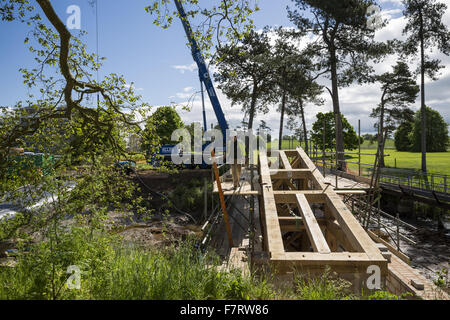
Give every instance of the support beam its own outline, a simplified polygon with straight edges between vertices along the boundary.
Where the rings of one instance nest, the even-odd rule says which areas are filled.
[[[265,231],[267,239],[267,249],[271,254],[284,252],[284,248],[276,206],[270,174],[267,156],[264,151],[259,153],[261,188],[263,197],[263,200]]]
[[[308,169],[272,169],[270,171],[272,179],[287,179],[285,180],[292,179],[310,179],[311,177],[311,171]]]
[[[292,171],[292,168],[287,156],[286,157],[286,153],[283,151],[281,150],[279,151],[280,163],[282,163],[284,169],[291,171]]]
[[[316,219],[306,198],[303,194],[296,194],[297,204],[300,212],[303,218],[306,229],[308,235],[312,246],[315,251],[324,254],[331,253],[331,251],[322,232]]]

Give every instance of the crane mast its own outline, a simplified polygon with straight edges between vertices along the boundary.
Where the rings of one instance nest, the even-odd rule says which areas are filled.
[[[174,0],[176,6],[191,48],[191,51],[193,58],[197,65],[199,70],[200,81],[204,84],[205,88],[210,100],[223,135],[224,142],[226,138],[226,132],[229,128],[222,109],[221,105],[219,101],[212,81],[202,53],[195,39],[189,22],[185,11],[180,0]]]

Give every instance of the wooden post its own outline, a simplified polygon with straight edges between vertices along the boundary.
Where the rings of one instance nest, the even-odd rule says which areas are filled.
[[[358,143],[359,147],[358,162],[358,168],[359,176],[361,176],[361,122],[362,121],[358,120]]]
[[[395,157],[395,168],[397,168],[397,159]]]
[[[211,152],[213,164],[214,172],[216,180],[221,204],[222,212],[223,212],[226,229],[228,235],[228,239],[230,248],[234,246],[232,238],[231,228],[229,223],[228,214],[227,210],[220,180],[219,172],[215,158],[215,153],[213,149]]]

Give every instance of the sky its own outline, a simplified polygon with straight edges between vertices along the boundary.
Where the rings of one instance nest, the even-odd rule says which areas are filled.
[[[138,94],[142,95],[144,101],[156,107],[171,104],[182,105],[190,101],[191,112],[183,111],[181,107],[177,109],[185,123],[202,122],[200,88],[197,69],[193,61],[181,23],[177,19],[169,29],[163,30],[153,24],[152,16],[143,10],[150,0],[98,0],[99,32],[99,54],[107,58],[100,73],[100,78],[111,73],[123,75],[129,84],[133,83]],[[0,39],[2,44],[0,52],[0,106],[13,106],[17,101],[26,99],[27,90],[23,83],[19,69],[23,67],[32,68],[36,66],[33,57],[23,42],[29,31],[26,25],[16,22],[0,22]],[[357,130],[358,120],[361,120],[361,132],[366,133],[374,132],[375,119],[369,117],[370,112],[379,102],[381,94],[379,84],[355,85],[340,90],[341,111]],[[427,104],[441,113],[446,121],[450,124],[450,58],[441,54],[432,54],[440,59],[446,67],[438,81],[434,82],[426,81]],[[254,14],[253,18],[258,29],[268,26],[294,27],[287,17],[287,6],[294,8],[294,3],[290,0],[259,0],[260,11]],[[71,15],[65,12],[70,5],[78,5],[81,9],[81,28],[89,33],[83,39],[93,53],[96,49],[96,27],[95,10],[89,5],[88,0],[53,0],[52,2],[58,15],[64,20]],[[389,22],[387,26],[375,34],[378,41],[402,37],[401,32],[405,23],[402,13],[401,0],[380,0],[383,15]],[[243,116],[240,106],[232,106],[229,100],[218,90],[219,99],[226,117],[231,127],[239,126]],[[333,110],[329,93],[324,93],[325,104],[322,106],[306,105],[307,126],[310,130],[317,112],[325,112]],[[279,124],[279,116],[274,105],[268,114],[256,116],[256,126],[262,119],[273,129],[272,133],[277,135]],[[397,58],[393,57],[375,66],[377,73],[382,73],[390,70]],[[217,122],[212,107],[206,98],[207,119],[209,124]],[[444,22],[450,26],[450,10],[444,15]],[[412,108],[416,110],[420,107],[419,97]],[[450,8],[450,0],[439,0],[446,3]],[[328,80],[321,80],[322,84],[329,85]]]

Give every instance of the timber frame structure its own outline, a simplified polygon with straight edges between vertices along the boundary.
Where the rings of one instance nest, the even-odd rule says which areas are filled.
[[[259,152],[259,177],[261,186],[260,199],[260,217],[264,243],[263,249],[271,267],[279,275],[289,275],[295,270],[312,275],[322,273],[327,265],[341,277],[352,282],[355,290],[360,292],[367,289],[366,282],[373,272],[368,266],[378,266],[381,274],[381,285],[384,289],[388,270],[388,263],[370,237],[344,203],[338,193],[343,191],[335,191],[331,185],[324,182],[323,176],[301,147],[294,150],[280,150],[268,155],[264,152]],[[272,163],[278,169],[270,169]]]

